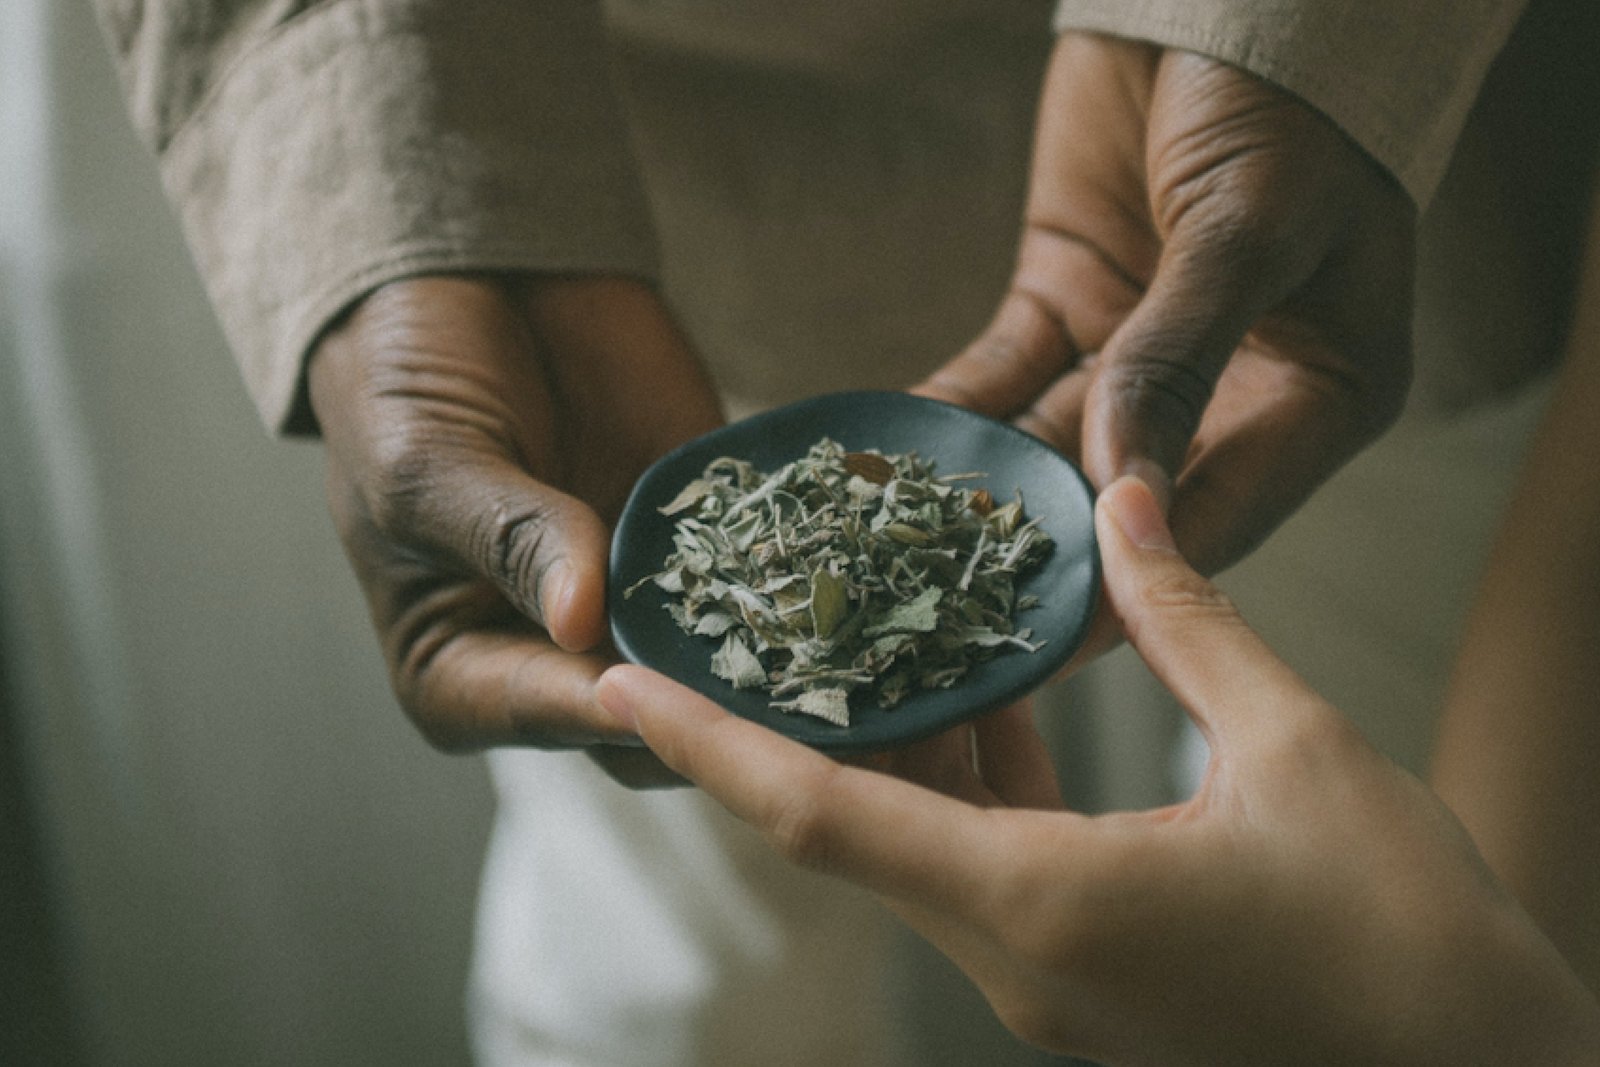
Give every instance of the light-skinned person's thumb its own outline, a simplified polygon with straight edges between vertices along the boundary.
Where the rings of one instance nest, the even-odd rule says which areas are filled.
[[[1177,697],[1214,746],[1292,713],[1291,709],[1323,703],[1244,621],[1230,599],[1179,555],[1161,508],[1151,488],[1137,477],[1125,476],[1103,490],[1097,503],[1096,522],[1108,599],[1121,620],[1127,638],[1161,682]]]

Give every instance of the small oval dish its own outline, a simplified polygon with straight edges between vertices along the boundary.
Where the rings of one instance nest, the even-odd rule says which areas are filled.
[[[610,558],[608,609],[613,641],[623,658],[673,677],[735,713],[816,748],[834,753],[861,753],[896,747],[937,733],[1024,696],[1058,671],[1085,640],[1097,600],[1101,571],[1093,526],[1093,492],[1078,468],[1043,442],[999,421],[941,402],[895,392],[853,392],[823,395],[753,416],[699,437],[659,459],[638,481],[615,528]],[[979,664],[947,688],[915,689],[888,710],[858,697],[851,699],[849,726],[770,706],[774,697],[764,689],[737,689],[711,671],[719,640],[684,632],[665,608],[671,595],[650,580],[673,551],[676,518],[660,512],[714,460],[725,456],[747,461],[761,471],[774,471],[803,456],[824,437],[853,452],[916,453],[941,475],[978,471],[983,477],[961,484],[988,489],[995,501],[1008,502],[1021,490],[1027,517],[1036,519],[1055,544],[1048,556],[1018,581],[1017,594],[1037,596],[1038,604],[1017,617],[1041,646],[1036,652],[1010,648]]]

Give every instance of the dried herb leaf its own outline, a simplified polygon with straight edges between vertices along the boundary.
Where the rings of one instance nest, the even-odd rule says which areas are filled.
[[[672,554],[657,573],[626,592],[652,581],[670,596],[665,606],[680,627],[696,635],[723,639],[711,662],[712,672],[740,689],[767,688],[777,708],[847,726],[852,698],[891,709],[914,690],[952,686],[978,662],[1007,650],[1034,651],[1041,646],[1014,625],[1014,615],[1037,601],[1016,596],[1016,579],[1047,556],[1052,544],[1036,522],[1024,519],[1022,497],[998,507],[988,489],[956,486],[981,474],[939,476],[914,453],[849,452],[826,438],[801,458],[770,474],[729,456],[714,461],[661,511],[676,518]]]
[[[739,633],[728,633],[720,650],[711,657],[711,670],[716,676],[728,681],[737,689],[760,687],[767,683],[767,675],[756,655],[749,649]]]
[[[842,622],[848,617],[850,610],[847,587],[843,578],[824,568],[820,568],[812,574],[810,608],[815,636],[825,639],[832,636]]]
[[[849,726],[848,690],[837,687],[821,687],[805,690],[791,700],[773,702],[772,706],[820,718],[839,726]]]

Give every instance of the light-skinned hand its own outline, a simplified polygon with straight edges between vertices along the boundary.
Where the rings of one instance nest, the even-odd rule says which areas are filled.
[[[1457,821],[1426,787],[1375,751],[1251,631],[1226,598],[1178,555],[1154,495],[1141,481],[1124,477],[1102,494],[1096,515],[1109,595],[1138,654],[1179,698],[1211,746],[1209,769],[1192,799],[1160,810],[1090,817],[1051,808],[1053,779],[1023,708],[1001,712],[952,744],[949,736],[890,758],[896,775],[841,764],[723,710],[659,675],[634,667],[614,667],[599,683],[599,700],[621,720],[632,720],[654,752],[757,829],[787,858],[870,888],[973,978],[1007,1026],[1038,1046],[1111,1064],[1212,1064],[1592,1064],[1600,1047],[1600,1006],[1483,863]]]
[[[609,528],[638,474],[660,454],[722,422],[710,383],[657,294],[644,285],[620,278],[431,277],[395,282],[372,293],[321,342],[309,365],[311,400],[327,446],[329,502],[337,528],[366,596],[399,700],[427,739],[447,750],[507,744],[561,747],[632,737],[594,700],[593,685],[609,662],[604,607]]]

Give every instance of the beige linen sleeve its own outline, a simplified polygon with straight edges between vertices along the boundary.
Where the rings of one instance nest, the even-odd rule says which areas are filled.
[[[611,80],[599,5],[588,0],[533,3],[478,0],[95,0],[117,58],[136,127],[158,155],[162,179],[262,418],[274,431],[314,432],[303,384],[304,356],[332,317],[375,286],[402,276],[432,271],[505,270],[654,274],[653,237]]]
[[[1056,15],[1056,30],[1081,30],[1146,41],[1216,57],[1289,90],[1328,116],[1400,181],[1420,207],[1426,207],[1442,177],[1452,150],[1491,61],[1504,44],[1528,0],[1060,0]]]

